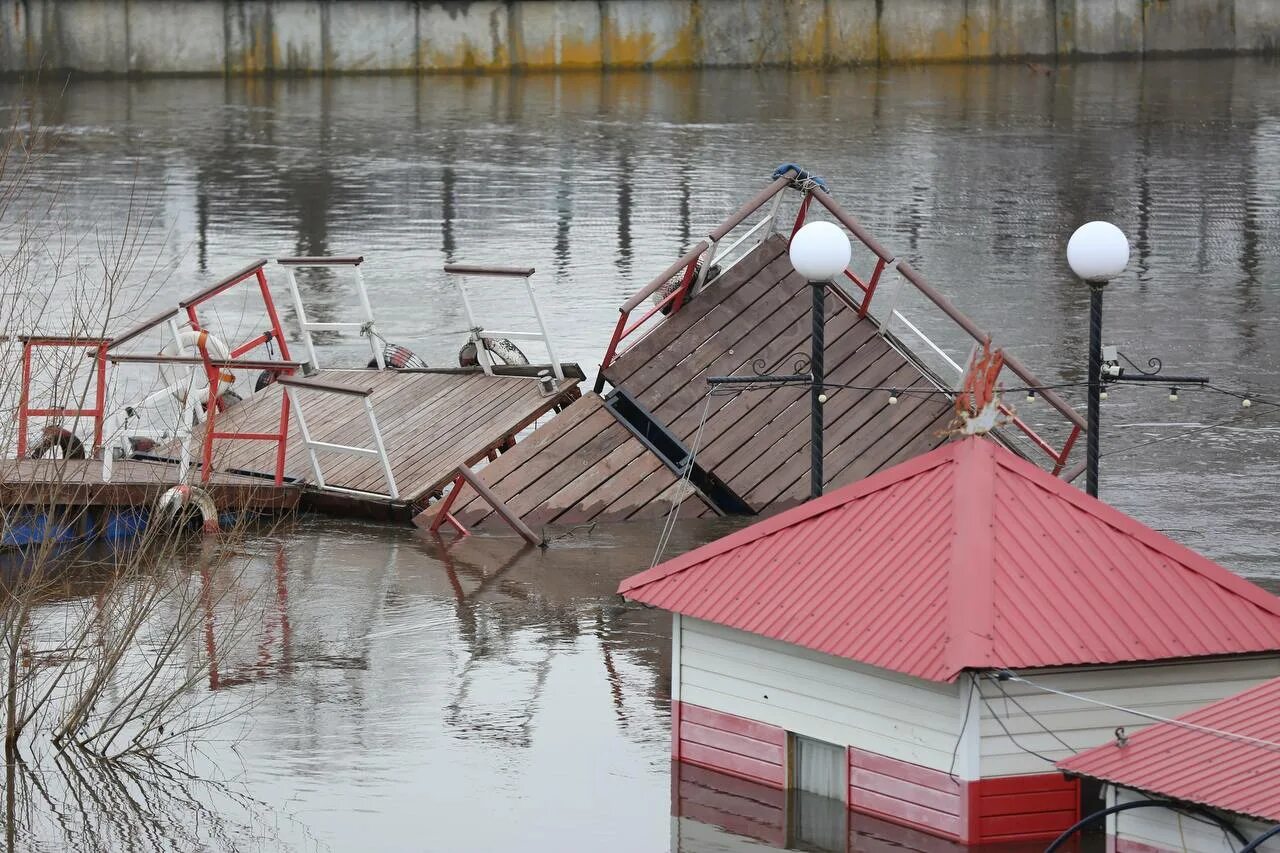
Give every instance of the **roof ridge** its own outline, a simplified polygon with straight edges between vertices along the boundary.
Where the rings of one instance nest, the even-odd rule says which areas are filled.
[[[950,441],[931,451],[842,487],[695,549],[623,580],[617,592],[623,594],[689,569],[700,563],[761,539],[875,493],[902,481],[951,461],[958,443]]]
[[[1091,496],[1012,453],[994,455],[997,462],[1012,473],[1064,501],[1098,521],[1109,526],[1173,560],[1186,569],[1272,615],[1280,617],[1280,598],[1249,581],[1213,560],[1168,537],[1106,502]]]
[[[991,664],[994,648],[994,500],[975,500],[974,495],[994,495],[996,445],[975,437],[954,442],[957,468],[950,484],[953,522],[951,553],[947,562],[948,606],[948,630],[944,660],[953,677],[966,668],[977,668]]]

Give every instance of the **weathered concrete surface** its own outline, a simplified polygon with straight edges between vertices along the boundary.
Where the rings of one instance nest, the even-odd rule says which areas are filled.
[[[700,0],[697,7],[700,11],[698,65],[712,67],[786,65],[790,59],[787,31],[788,8],[793,3],[783,4],[770,0]],[[804,0],[793,0],[794,5],[805,5]]]
[[[1227,52],[1235,49],[1235,0],[1147,0],[1144,9],[1144,53],[1152,54],[1203,52]]]
[[[827,13],[829,32],[828,62],[834,65],[863,64],[876,63],[879,59],[879,26],[876,0],[828,0]]]
[[[543,2],[524,2],[511,4],[511,36],[513,67],[525,69],[577,69],[602,67],[600,6],[595,3],[584,5],[577,0],[543,0]]]
[[[969,0],[967,7],[967,57],[975,60],[1029,57],[1048,57],[1056,54],[1055,0]]]
[[[417,68],[418,37],[418,11],[416,3],[391,0],[346,0],[325,5],[322,10],[324,69],[356,73],[379,72],[415,72]]]
[[[1235,0],[1235,49],[1239,52],[1262,52],[1275,53],[1280,52],[1280,3],[1275,0]]]
[[[225,12],[221,4],[203,2],[199,0],[172,0],[162,3],[131,3],[128,7],[128,68],[131,73],[146,74],[222,74],[226,66]]]
[[[935,0],[896,0],[882,5],[879,21],[879,54],[881,59],[893,62],[959,61],[968,58],[968,32],[965,3],[940,3]]]
[[[502,71],[511,68],[509,14],[508,5],[498,0],[485,0],[464,5],[433,3],[420,5],[417,15],[417,58],[419,70],[427,71],[475,70]]]
[[[605,67],[622,69],[634,68],[691,67],[697,60],[697,37],[695,9],[687,0],[605,0],[601,3],[602,59]]]
[[[1280,0],[0,0],[0,74],[68,70],[93,75],[402,73],[610,68],[672,68],[737,66],[826,66],[878,62],[986,61],[1016,58],[1238,52],[1280,53]]]
[[[1143,53],[1143,0],[1057,0],[1057,54],[1062,55],[1133,55]]]

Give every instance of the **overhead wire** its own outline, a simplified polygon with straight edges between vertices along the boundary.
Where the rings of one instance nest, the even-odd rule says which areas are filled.
[[[1168,724],[1195,732],[1260,747],[1272,751],[1280,752],[1280,743],[1240,733],[1192,723],[1175,718],[1171,718],[1111,703],[1044,685],[1021,676],[1011,670],[1001,670],[994,677],[1017,682],[1041,691],[1086,703],[1129,714],[1156,722]]]

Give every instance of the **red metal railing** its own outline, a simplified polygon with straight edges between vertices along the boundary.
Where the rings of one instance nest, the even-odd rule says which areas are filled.
[[[688,294],[699,259],[725,235],[791,185],[791,178],[785,175],[778,178],[738,210],[716,229],[621,306],[619,318],[606,351],[595,386],[597,394],[604,390],[604,371],[621,355],[621,343],[667,306],[673,313],[682,307]],[[815,199],[866,248],[876,256],[876,263],[869,277],[864,280],[848,268],[844,274],[862,293],[856,304],[841,287],[833,291],[862,317],[867,316],[874,296],[885,272],[892,266],[908,282],[978,343],[991,340],[989,336],[929,283],[908,263],[889,252],[823,188],[808,184],[791,230],[792,238],[804,223],[812,203]],[[1054,475],[1061,473],[1079,436],[1086,426],[1083,418],[1052,389],[1048,387],[1014,356],[1005,352],[1005,366],[1041,396],[1073,426],[1061,449],[1055,448],[1026,423],[1002,407],[1013,423],[1032,443],[1052,460]],[[682,269],[684,273],[680,286],[637,320],[631,323],[630,315],[641,302],[657,291]]]
[[[92,452],[97,452],[102,445],[106,390],[107,351],[112,340],[104,338],[79,338],[64,336],[21,336],[20,340],[23,346],[22,361],[22,382],[19,401],[17,453],[20,458],[26,458],[28,443],[28,421],[35,417],[92,417],[94,425]],[[66,348],[83,348],[93,350],[95,377],[94,404],[92,408],[75,408],[65,407],[31,408],[32,355],[35,347]]]
[[[220,432],[216,429],[218,389],[223,378],[222,371],[208,352],[205,335],[201,335],[197,347],[205,368],[209,387],[206,408],[206,421],[202,447],[202,481],[207,482],[213,473],[212,457],[214,440],[273,441],[277,445],[274,478],[275,485],[283,485],[290,414],[289,394],[281,394],[281,411],[278,430],[274,432],[248,432],[234,431]],[[264,272],[267,259],[261,259],[178,304],[186,312],[190,326],[195,332],[207,332],[198,319],[196,308],[249,279],[256,280],[270,323],[270,329],[229,349],[230,359],[236,359],[258,347],[275,341],[283,361],[291,360],[284,334]],[[293,368],[281,368],[281,374],[292,374]]]

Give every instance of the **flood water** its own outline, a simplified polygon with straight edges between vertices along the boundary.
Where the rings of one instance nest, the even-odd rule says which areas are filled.
[[[1066,238],[1081,221],[1107,217],[1125,229],[1135,249],[1129,272],[1106,291],[1106,339],[1141,364],[1157,356],[1171,373],[1209,375],[1216,385],[1261,396],[1248,411],[1227,394],[1161,385],[1113,389],[1104,407],[1103,498],[1250,578],[1280,588],[1280,532],[1273,523],[1280,457],[1280,389],[1280,66],[1262,59],[1091,63],[1040,71],[1020,65],[834,72],[720,71],[699,73],[257,81],[76,82],[45,85],[32,95],[37,118],[61,132],[61,143],[37,168],[37,187],[58,193],[54,219],[73,238],[69,256],[92,257],[95,236],[119,231],[126,210],[150,224],[141,241],[145,260],[128,280],[141,318],[258,257],[362,253],[381,333],[438,365],[453,364],[467,325],[444,262],[531,264],[561,354],[594,374],[622,302],[765,183],[778,163],[797,162],[824,175],[843,204],[1038,373],[1080,403],[1087,334],[1088,290],[1072,280],[1063,260]],[[516,539],[477,537],[445,548],[416,531],[306,517],[265,540],[287,629],[266,626],[234,680],[210,673],[210,684],[250,710],[204,744],[196,763],[219,771],[255,802],[250,832],[209,844],[234,849],[707,851],[729,848],[731,834],[673,821],[668,715],[669,643],[667,615],[623,606],[613,592],[621,578],[649,566],[659,529],[648,524],[566,531],[544,552],[522,551]],[[332,278],[302,279],[313,320],[340,319],[348,304]],[[521,322],[510,292],[488,284],[473,291],[478,313],[493,327]],[[953,328],[904,295],[898,306],[958,359],[969,347]],[[355,364],[364,352],[361,339],[328,337],[319,346],[323,364]],[[719,535],[726,526],[681,523],[667,556]],[[1032,422],[1052,422],[1044,403],[1014,401]],[[232,338],[240,304],[218,315]],[[0,104],[22,97],[9,86]]]

